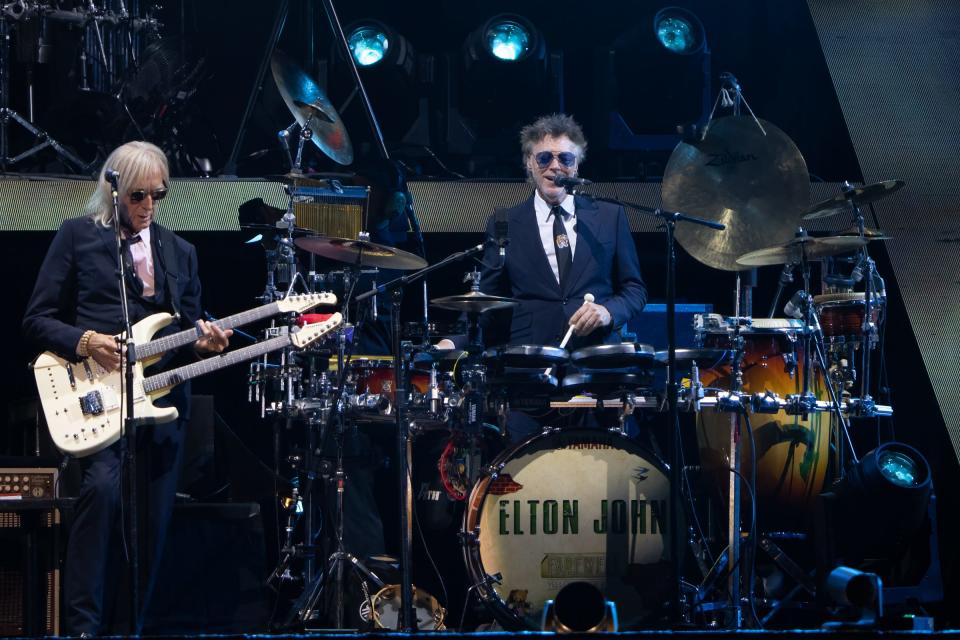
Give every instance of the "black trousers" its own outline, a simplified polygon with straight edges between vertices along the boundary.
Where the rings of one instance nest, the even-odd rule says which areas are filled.
[[[81,486],[68,539],[65,566],[64,590],[67,630],[73,635],[116,633],[114,622],[118,615],[117,607],[129,607],[128,566],[123,552],[124,542],[120,520],[126,505],[121,504],[122,462],[119,442],[106,449],[80,459]],[[174,504],[186,424],[182,419],[164,424],[139,427],[137,453],[139,530],[141,543],[139,549],[141,584],[141,624],[155,586],[157,571]],[[140,634],[140,628],[120,631]],[[123,594],[119,594],[121,584],[125,586]]]

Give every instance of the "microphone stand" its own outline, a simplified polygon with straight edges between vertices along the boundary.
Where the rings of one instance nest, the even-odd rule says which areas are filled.
[[[481,244],[464,251],[452,254],[437,263],[410,274],[401,276],[356,296],[355,301],[359,303],[373,296],[391,291],[391,348],[395,358],[394,370],[396,445],[399,487],[401,542],[401,603],[399,621],[400,631],[409,632],[415,631],[417,626],[413,608],[412,562],[412,527],[413,507],[410,469],[412,456],[412,445],[409,434],[409,425],[405,422],[406,396],[406,371],[401,344],[400,308],[404,287],[435,270],[448,264],[482,252],[485,246]]]
[[[670,467],[670,499],[671,507],[668,514],[668,520],[671,533],[671,554],[676,582],[676,590],[673,601],[675,619],[680,620],[682,593],[680,588],[683,564],[680,554],[686,539],[680,530],[677,507],[681,502],[680,437],[678,399],[678,391],[676,383],[676,276],[675,229],[678,222],[697,224],[720,231],[725,229],[726,225],[678,212],[649,207],[628,201],[594,196],[582,193],[576,187],[568,187],[567,191],[574,195],[578,194],[594,201],[605,202],[631,209],[663,221],[666,234],[667,262],[667,315],[668,358],[667,395],[670,425],[673,431],[668,449],[668,456]]]
[[[131,587],[131,623],[134,635],[140,635],[140,594],[139,544],[137,492],[136,437],[134,418],[134,366],[136,362],[135,346],[130,318],[126,282],[126,271],[119,211],[118,188],[119,176],[115,173],[107,178],[111,185],[111,190],[116,249],[119,267],[119,286],[121,302],[121,311],[124,329],[125,359],[121,358],[121,366],[124,370],[123,385],[124,414],[121,438],[121,464],[125,466],[128,486],[127,493],[127,511],[129,522],[129,539],[128,544]],[[122,481],[119,491],[123,491]]]

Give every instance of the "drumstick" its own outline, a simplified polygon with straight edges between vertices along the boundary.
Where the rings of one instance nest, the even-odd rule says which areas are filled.
[[[574,325],[570,325],[566,333],[559,346],[560,349],[564,349],[572,336],[574,329]],[[595,299],[592,293],[586,293],[584,296],[584,302],[594,302]],[[551,366],[544,371],[544,375],[549,376],[553,370]]]

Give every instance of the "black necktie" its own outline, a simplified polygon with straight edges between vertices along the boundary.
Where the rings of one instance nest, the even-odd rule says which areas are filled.
[[[572,265],[572,253],[568,236],[563,221],[565,213],[561,206],[554,206],[550,214],[554,216],[553,229],[554,242],[556,254],[559,276],[559,281],[562,289],[565,283],[565,279]]]

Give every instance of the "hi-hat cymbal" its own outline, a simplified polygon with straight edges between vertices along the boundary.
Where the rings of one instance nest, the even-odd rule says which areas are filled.
[[[809,236],[801,236],[783,245],[769,247],[744,254],[737,259],[738,264],[748,267],[764,266],[799,262],[804,254],[807,260],[814,260],[854,250],[863,246],[867,241],[856,236],[839,236],[820,238],[816,238]]]
[[[812,206],[803,214],[803,219],[807,220],[828,217],[850,211],[850,200],[862,204],[870,203],[892,194],[905,186],[904,180],[887,180],[852,189],[847,192],[839,194]]]
[[[498,296],[488,295],[478,291],[472,291],[467,294],[448,296],[430,300],[431,305],[439,308],[464,312],[480,313],[488,311],[513,307],[519,304],[519,300]]]
[[[682,142],[674,149],[664,173],[662,188],[663,207],[728,225],[725,231],[718,231],[694,224],[678,224],[675,239],[697,260],[715,268],[734,271],[743,269],[736,259],[745,253],[776,243],[785,243],[793,236],[800,214],[809,205],[809,175],[803,156],[790,138],[774,125],[760,119],[762,131],[752,117],[734,116],[717,119],[710,124],[702,141],[690,144]]]
[[[414,270],[426,267],[428,263],[422,258],[414,254],[391,247],[366,241],[322,236],[297,238],[294,242],[299,248],[314,254],[346,263],[402,270]]]
[[[271,59],[272,73],[282,98],[299,125],[303,127],[309,127],[313,134],[311,140],[320,150],[337,163],[347,165],[353,162],[353,151],[351,142],[343,122],[333,105],[313,80],[305,73],[282,51],[276,50]]]

